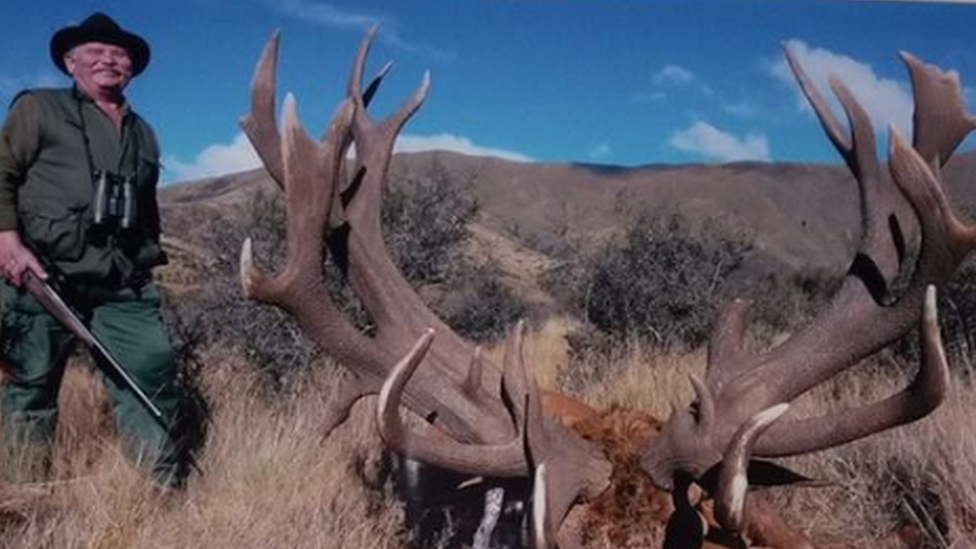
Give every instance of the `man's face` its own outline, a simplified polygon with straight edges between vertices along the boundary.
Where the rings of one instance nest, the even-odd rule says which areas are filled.
[[[65,66],[83,91],[94,97],[98,97],[107,92],[118,92],[125,88],[132,76],[132,61],[128,53],[125,49],[115,45],[98,42],[88,42],[77,46],[65,55]]]

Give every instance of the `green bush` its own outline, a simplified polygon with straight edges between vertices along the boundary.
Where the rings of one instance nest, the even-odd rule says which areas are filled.
[[[392,182],[384,199],[381,214],[385,240],[394,262],[409,281],[415,285],[425,285],[442,283],[466,267],[467,260],[463,253],[463,245],[470,237],[469,225],[477,214],[478,206],[472,190],[474,176],[465,176],[461,181],[455,182],[450,173],[436,161],[421,178],[407,178]]]
[[[394,179],[388,187],[381,214],[386,244],[391,256],[410,283],[419,290],[435,286],[438,291],[420,293],[428,299],[430,306],[461,334],[480,341],[494,338],[527,309],[520,299],[504,286],[497,271],[471,262],[463,253],[470,235],[468,227],[478,210],[470,188],[472,177],[455,178],[436,162],[422,177]],[[308,340],[291,317],[280,309],[245,300],[240,290],[237,251],[246,236],[253,237],[255,257],[270,267],[284,262],[286,212],[281,194],[258,192],[239,221],[229,218],[213,218],[199,243],[206,249],[218,251],[212,264],[204,266],[206,285],[198,296],[174,301],[174,315],[185,325],[192,325],[206,346],[221,345],[242,350],[248,359],[268,374],[273,389],[288,383],[289,375],[321,357],[321,350]],[[371,327],[370,319],[329,252],[323,269],[333,300],[350,320],[367,333]]]
[[[508,328],[520,320],[530,315],[529,305],[504,283],[500,272],[489,264],[470,266],[452,281],[443,298],[435,302],[434,308],[444,321],[465,338],[481,343],[493,342],[503,338]]]
[[[752,244],[743,233],[713,220],[696,227],[679,214],[661,215],[643,212],[631,219],[621,237],[584,262],[577,283],[575,306],[585,319],[601,331],[620,337],[635,337],[657,345],[680,344],[695,348],[705,342],[721,305],[729,298],[729,276],[741,266],[745,254],[752,249]]]

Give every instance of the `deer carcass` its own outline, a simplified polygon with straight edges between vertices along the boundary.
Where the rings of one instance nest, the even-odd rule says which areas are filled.
[[[742,340],[747,326],[748,302],[734,301],[726,308],[711,339],[706,378],[693,381],[696,401],[677,411],[628,450],[647,484],[666,497],[667,547],[699,547],[708,534],[725,533],[726,539],[759,538],[767,545],[785,548],[810,543],[781,525],[774,512],[749,501],[748,485],[802,480],[767,459],[819,451],[918,420],[942,402],[949,378],[936,321],[935,288],[945,285],[976,241],[976,229],[959,221],[941,186],[940,170],[976,121],[965,109],[958,77],[903,53],[915,90],[914,139],[910,145],[892,129],[889,161],[883,165],[876,157],[874,132],[866,113],[842,81],[830,83],[850,121],[850,133],[836,120],[789,50],[787,58],[828,135],[854,175],[860,192],[863,232],[858,252],[838,292],[810,323],[781,344],[759,355],[745,351]],[[326,434],[346,419],[351,405],[365,395],[378,395],[378,429],[387,446],[418,461],[474,476],[533,480],[532,537],[537,548],[581,546],[588,511],[614,490],[620,467],[599,437],[579,428],[593,418],[570,425],[547,413],[540,392],[521,361],[521,329],[512,330],[501,367],[477,356],[474,349],[430,310],[392,262],[381,236],[380,207],[394,143],[401,128],[425,100],[429,75],[397,111],[381,121],[371,118],[366,107],[390,67],[386,66],[364,87],[362,74],[375,29],[367,35],[357,53],[347,91],[322,140],[310,139],[300,125],[292,97],[285,99],[283,128],[280,132],[274,116],[278,35],[271,38],[258,63],[252,87],[252,110],[241,123],[269,173],[285,193],[287,213],[287,264],[275,276],[257,267],[247,240],[241,255],[241,280],[247,297],[284,308],[325,352],[351,374],[322,420]],[[880,402],[827,417],[775,421],[794,399],[922,325],[923,358],[919,374],[904,391]],[[322,267],[327,249],[340,266],[374,322],[374,334],[363,334],[342,315],[327,293]],[[401,407],[428,421],[441,435],[413,432],[401,423]],[[693,484],[714,499],[714,521],[703,522]],[[909,264],[906,247],[919,246],[918,260]],[[908,278],[906,287],[892,290],[896,276]],[[763,514],[750,520],[747,511]]]

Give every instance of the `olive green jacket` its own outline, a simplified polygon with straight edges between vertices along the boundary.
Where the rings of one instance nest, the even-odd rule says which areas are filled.
[[[120,134],[111,120],[86,96],[76,88],[35,90],[24,93],[15,100],[0,131],[0,230],[17,229],[38,254],[78,282],[114,286],[128,285],[136,275],[141,278],[152,267],[166,261],[159,243],[160,224],[156,194],[159,173],[159,148],[155,135],[148,123],[131,110],[125,114]],[[137,223],[130,229],[94,225],[92,208],[93,186],[92,169],[112,172],[122,176],[133,175],[136,185]]]

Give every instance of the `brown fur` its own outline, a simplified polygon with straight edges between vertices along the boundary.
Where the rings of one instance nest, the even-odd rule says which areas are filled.
[[[660,547],[663,539],[664,527],[674,509],[670,494],[657,488],[640,467],[639,452],[643,445],[661,429],[661,422],[647,414],[615,406],[604,412],[575,423],[573,427],[580,435],[601,445],[613,466],[610,488],[589,503],[582,525],[583,543],[591,546],[603,537],[613,547],[639,546]]]
[[[645,413],[615,406],[605,412],[585,418],[571,425],[584,438],[600,443],[613,466],[610,488],[589,503],[582,520],[583,545],[599,546],[602,539],[611,547],[660,547],[663,541],[665,526],[674,510],[671,494],[656,487],[640,466],[640,452],[646,443],[659,432],[662,424],[659,420]],[[800,549],[816,547],[811,540],[798,531],[788,526],[780,515],[758,494],[753,494],[749,501],[750,526],[746,535],[752,547],[763,546],[778,549]],[[708,523],[710,528],[716,528],[711,500],[701,498],[701,491],[693,488],[691,496],[703,518],[703,524]],[[719,543],[706,542],[705,548],[726,547]]]

